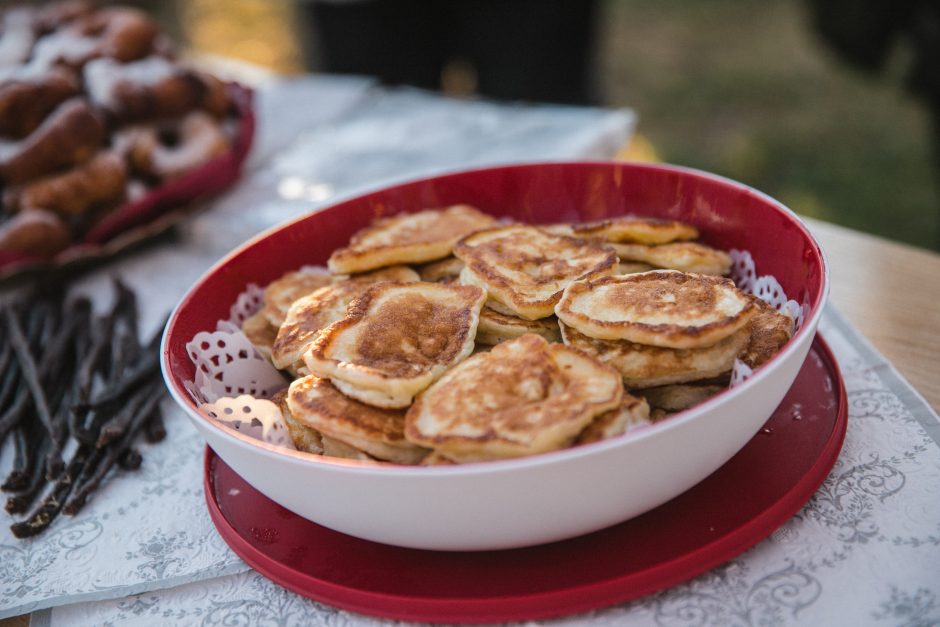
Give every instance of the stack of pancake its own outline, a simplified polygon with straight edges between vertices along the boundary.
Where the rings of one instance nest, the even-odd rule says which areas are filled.
[[[286,274],[266,287],[263,308],[242,326],[247,336],[274,365],[296,378],[276,399],[298,449],[318,454],[410,464],[449,464],[525,456],[614,437],[663,415],[689,407],[726,387],[731,366],[738,357],[757,368],[789,340],[793,321],[721,277],[732,265],[727,254],[696,242],[697,230],[681,222],[627,216],[588,224],[537,226],[501,223],[469,206],[461,205],[378,219],[330,257],[327,268],[308,267]]]
[[[751,345],[753,319],[758,311],[757,299],[737,289],[730,278],[663,270],[573,283],[567,287],[556,308],[564,342],[600,359],[616,368],[628,388],[639,391],[655,408],[668,412],[681,410],[710,396],[726,386],[734,363]],[[785,320],[788,328],[793,324],[789,318],[773,311],[773,315]]]

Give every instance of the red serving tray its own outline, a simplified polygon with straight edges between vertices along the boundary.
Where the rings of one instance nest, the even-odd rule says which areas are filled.
[[[627,601],[685,581],[736,556],[768,536],[805,504],[829,473],[841,449],[847,426],[847,405],[844,384],[836,361],[826,343],[818,335],[791,389],[760,432],[726,464],[687,492],[650,512],[607,529],[573,539],[523,549],[477,552],[443,552],[400,548],[350,537],[299,517],[256,491],[207,447],[204,484],[209,513],[223,538],[248,564],[273,581],[301,595],[340,608],[387,618],[439,622],[488,622],[535,619],[579,612]]]
[[[238,117],[232,149],[167,184],[155,188],[139,199],[120,206],[95,225],[83,238],[51,259],[33,254],[0,249],[0,279],[42,267],[60,267],[89,259],[111,255],[132,244],[156,235],[189,215],[200,203],[230,187],[240,176],[243,165],[253,142],[255,123],[251,89],[230,82],[227,86],[229,94],[236,106]]]

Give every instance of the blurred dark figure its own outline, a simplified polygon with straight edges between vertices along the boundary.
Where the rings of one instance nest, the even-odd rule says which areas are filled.
[[[870,72],[877,72],[883,69],[898,44],[907,44],[911,52],[911,62],[906,78],[908,87],[928,105],[931,115],[936,171],[940,183],[940,0],[809,0],[816,28],[828,44],[841,54],[844,59],[857,67]],[[940,248],[940,231],[936,243]]]
[[[312,0],[298,4],[302,16],[316,36],[308,52],[308,66],[322,72],[374,75],[387,84],[403,84],[432,89],[442,89],[442,77],[455,67],[470,84],[470,90],[492,98],[578,104],[597,103],[594,75],[594,38],[598,0]]]

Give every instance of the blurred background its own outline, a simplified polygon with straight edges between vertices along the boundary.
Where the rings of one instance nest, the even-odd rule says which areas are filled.
[[[814,10],[828,6],[829,19],[840,17],[834,8],[853,3],[800,0],[599,0],[594,10],[596,28],[590,36],[591,94],[578,100],[614,107],[632,107],[639,115],[638,137],[620,153],[623,158],[655,160],[699,168],[740,180],[781,200],[800,213],[923,247],[940,249],[940,170],[928,101],[917,97],[907,85],[915,55],[909,46],[882,41],[881,58],[868,61],[877,71],[860,70],[821,36]],[[179,40],[198,53],[231,57],[287,74],[322,69],[313,5],[332,7],[349,3],[278,0],[176,0],[172,2],[132,2],[153,12]],[[480,80],[472,63],[456,57],[441,70],[441,89],[461,98],[479,93]],[[892,5],[888,2],[858,2],[856,6]],[[898,1],[894,6],[918,4]]]

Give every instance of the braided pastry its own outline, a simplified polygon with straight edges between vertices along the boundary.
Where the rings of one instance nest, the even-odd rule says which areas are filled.
[[[0,147],[0,179],[11,185],[22,183],[49,173],[58,168],[80,163],[90,158],[104,142],[106,133],[103,123],[84,99],[74,98],[63,103],[26,139]]]
[[[0,224],[0,250],[12,251],[49,257],[67,248],[71,241],[71,236],[68,228],[63,221],[54,214],[43,210],[30,210],[18,214]]]
[[[51,111],[64,101],[78,93],[79,85],[75,75],[63,69],[56,68],[45,74],[39,75],[28,72],[11,73],[6,80],[0,80],[0,135],[17,139],[25,137],[38,127]]]
[[[158,25],[142,11],[127,7],[112,7],[97,11],[76,21],[72,27],[84,36],[96,38],[98,42],[96,56],[108,57],[124,62],[134,61],[147,56],[153,51],[155,42],[159,34]]]
[[[138,128],[129,143],[128,158],[135,171],[153,179],[164,181],[173,179],[229,150],[230,144],[227,136],[219,123],[204,112],[192,112],[184,117],[175,132],[169,135],[170,141],[166,141],[168,133],[161,133],[156,127],[146,127]]]
[[[18,211],[33,209],[44,209],[55,213],[63,217],[73,217],[86,214],[92,209],[116,202],[124,195],[127,173],[126,167],[122,158],[114,153],[102,151],[86,162],[63,173],[50,175],[30,182],[18,188],[10,188],[4,195],[4,202],[9,210]]]
[[[92,59],[104,57],[124,62],[137,60],[158,52],[164,52],[167,47],[166,40],[160,36],[157,24],[144,13],[136,9],[116,7],[78,15],[57,29],[39,39],[33,48],[29,65],[38,70],[59,66],[65,66],[78,71]]]
[[[85,83],[92,102],[119,120],[125,122],[178,117],[195,108],[205,108],[219,116],[228,111],[229,103],[224,87],[218,79],[175,64],[162,57],[152,56],[142,60],[122,65],[109,59],[98,59],[87,64],[84,70]]]

